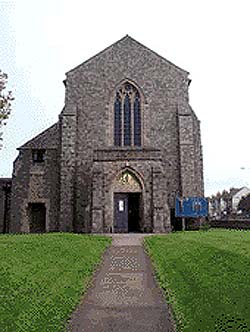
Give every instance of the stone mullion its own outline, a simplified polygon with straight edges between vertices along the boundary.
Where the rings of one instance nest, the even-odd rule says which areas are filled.
[[[124,146],[124,104],[125,96],[123,95],[121,95],[121,146]]]
[[[132,94],[131,99],[131,118],[130,116],[131,124],[131,146],[134,146],[134,94]]]

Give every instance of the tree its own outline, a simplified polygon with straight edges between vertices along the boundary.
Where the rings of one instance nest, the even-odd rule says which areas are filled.
[[[226,190],[223,190],[222,194],[222,198],[225,203],[226,207],[225,205],[225,209],[227,213],[227,215],[228,215],[232,213],[232,198],[231,193]]]
[[[250,212],[250,194],[249,194],[246,196],[242,197],[240,201],[238,206],[238,210],[240,210],[244,213],[245,213],[249,214]]]
[[[3,93],[6,88],[7,81],[8,79],[8,75],[0,70],[0,130],[4,124],[5,126],[6,124],[6,122],[10,114],[11,110],[11,103],[14,99],[11,91],[6,92],[8,93]],[[2,132],[0,132],[0,142],[2,139]],[[0,145],[0,150],[1,148],[1,143]]]

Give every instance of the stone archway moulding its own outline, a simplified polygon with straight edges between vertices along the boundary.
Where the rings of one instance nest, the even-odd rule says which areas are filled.
[[[113,182],[112,191],[115,192],[125,192],[129,193],[130,192],[141,193],[142,191],[142,186],[139,179],[137,177],[134,173],[127,169],[126,169],[122,171],[118,173],[118,174]]]

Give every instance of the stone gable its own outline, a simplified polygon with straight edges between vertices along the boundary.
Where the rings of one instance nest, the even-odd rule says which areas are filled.
[[[24,149],[29,148],[27,149],[34,148],[57,148],[59,144],[59,123],[56,123],[50,127],[27,142],[20,147],[19,149]]]

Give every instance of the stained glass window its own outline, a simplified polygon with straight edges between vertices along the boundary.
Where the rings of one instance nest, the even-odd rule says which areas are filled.
[[[115,102],[114,107],[115,110],[114,115],[114,144],[117,146],[121,146],[121,140],[122,136],[121,127],[122,127],[121,120],[121,102],[120,98],[119,93],[117,93]]]
[[[130,146],[131,144],[131,103],[130,98],[128,94],[126,94],[124,104],[124,146]]]
[[[141,146],[141,120],[140,103],[140,97],[138,91],[135,96],[134,103],[134,145],[137,146]]]
[[[114,105],[114,144],[117,146],[141,146],[141,104],[140,95],[138,91],[135,86],[128,82],[126,82],[118,88]]]

